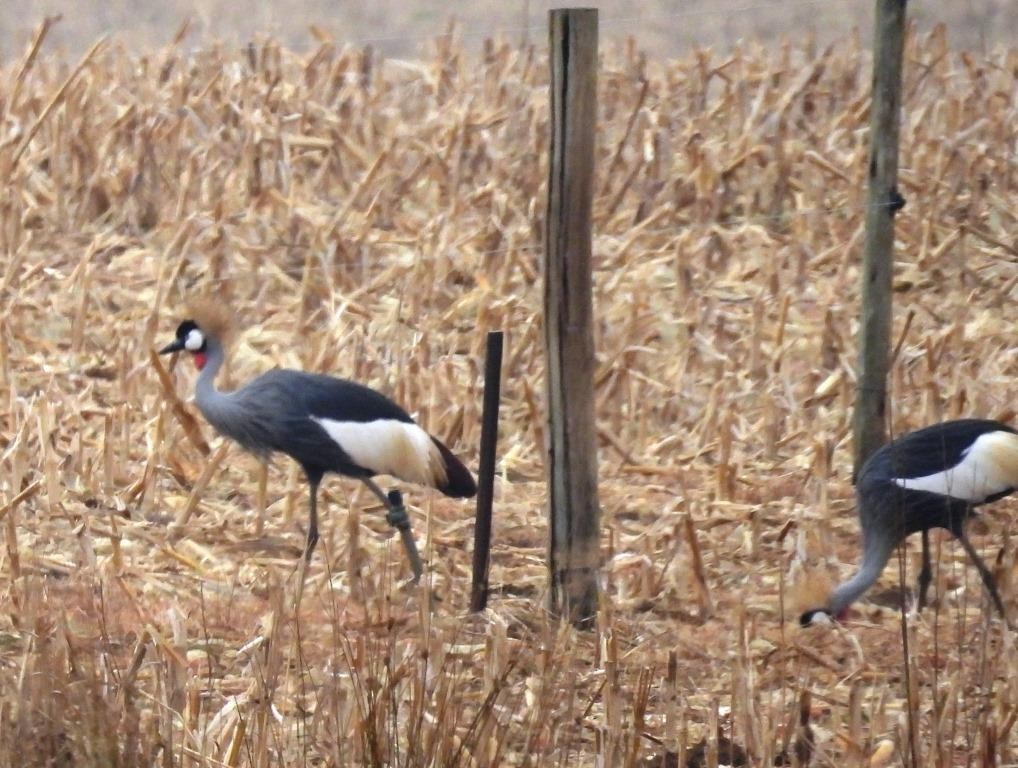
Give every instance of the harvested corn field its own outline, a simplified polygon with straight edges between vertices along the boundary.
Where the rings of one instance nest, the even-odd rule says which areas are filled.
[[[868,140],[869,56],[853,38],[825,48],[745,45],[724,57],[703,49],[673,62],[646,58],[634,47],[606,52],[600,74],[595,236],[596,386],[605,564],[597,631],[579,633],[546,617],[540,258],[547,152],[547,51],[490,41],[477,56],[446,40],[424,61],[386,61],[327,40],[304,56],[270,43],[186,53],[174,46],[140,55],[97,44],[77,62],[47,56],[43,29],[30,51],[1,69],[0,275],[0,498],[4,544],[0,557],[0,763],[9,764],[215,766],[900,765],[911,741],[920,765],[1006,764],[1015,760],[1013,728],[1018,715],[1014,637],[995,616],[958,546],[938,543],[937,607],[899,623],[899,569],[893,565],[844,626],[799,629],[796,617],[858,560],[849,442]],[[1013,420],[1018,283],[1015,52],[974,55],[952,50],[942,29],[908,40],[900,187],[909,204],[899,214],[892,428],[896,432],[963,414]],[[472,505],[404,487],[429,572],[421,589],[402,587],[407,565],[378,504],[353,481],[332,477],[324,484],[322,539],[300,587],[307,491],[297,466],[280,457],[267,467],[216,436],[189,402],[194,375],[183,362],[166,370],[152,352],[171,338],[189,300],[208,296],[231,306],[238,325],[226,382],[236,384],[277,365],[348,376],[388,393],[476,469],[485,331],[507,331],[490,609],[468,616]],[[1008,499],[989,507],[972,531],[1015,611]]]

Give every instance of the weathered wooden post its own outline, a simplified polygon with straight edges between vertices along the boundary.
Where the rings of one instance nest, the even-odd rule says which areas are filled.
[[[552,609],[580,626],[589,626],[596,617],[600,560],[597,479],[597,453],[593,390],[594,356],[592,294],[592,216],[598,32],[597,9],[558,9],[550,11],[551,89],[550,129],[551,133],[544,269],[544,324],[546,377],[546,435],[550,528],[549,556]]]
[[[872,97],[868,200],[865,224],[866,228],[865,247],[861,280],[861,320],[859,334],[859,369],[854,415],[854,476],[858,474],[867,457],[886,441],[886,383],[889,361],[892,299],[891,295],[895,213],[905,204],[896,187],[897,176],[903,47],[905,32],[906,0],[876,0]]]
[[[857,477],[867,458],[886,441],[887,374],[890,363],[890,338],[892,318],[892,276],[895,214],[905,204],[896,187],[897,176],[903,51],[906,26],[906,0],[876,0],[874,28],[873,80],[871,102],[870,154],[868,167],[869,185],[865,225],[866,232],[861,285],[861,318],[859,334],[859,369],[854,415],[854,458],[853,477]],[[908,725],[907,758],[914,768],[919,762],[916,737],[917,714],[910,681],[912,661],[908,649],[907,611],[901,613],[905,687],[908,694]]]

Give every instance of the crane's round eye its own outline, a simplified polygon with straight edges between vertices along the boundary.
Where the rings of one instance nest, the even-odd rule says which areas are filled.
[[[199,351],[203,346],[205,342],[204,337],[200,330],[195,328],[190,331],[185,339],[184,346],[188,351],[195,352]]]

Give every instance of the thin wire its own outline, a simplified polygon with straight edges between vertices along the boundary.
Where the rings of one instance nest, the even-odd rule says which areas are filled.
[[[599,26],[610,26],[620,23],[624,24],[632,22],[651,22],[684,18],[701,17],[726,16],[732,14],[741,14],[779,7],[783,9],[791,7],[818,5],[822,3],[827,4],[826,0],[788,0],[784,2],[763,2],[731,8],[703,8],[682,12],[658,15],[621,17],[606,17],[599,20]]]
[[[653,24],[658,22],[682,19],[720,17],[776,9],[799,8],[823,4],[826,0],[775,0],[725,8],[710,7],[672,13],[630,16],[607,16],[598,18],[599,27],[621,27],[638,24]],[[382,43],[418,43],[450,38],[467,39],[480,39],[529,33],[544,29],[542,22],[536,18],[534,23],[523,26],[499,27],[485,29],[475,28],[467,30],[448,29],[448,24],[443,28],[424,35],[411,36],[405,35],[372,35],[361,37],[343,38],[335,41],[342,44],[363,45]],[[188,48],[189,55],[218,51],[219,47],[212,45]],[[243,52],[248,46],[244,45],[239,51]]]
[[[679,224],[665,228],[679,230],[684,230],[696,227],[705,228],[717,225],[728,227],[739,225],[765,223],[790,220],[795,217],[822,214],[832,214],[850,211],[865,211],[869,206],[846,205],[841,206],[805,208],[779,214],[739,217],[722,217],[701,222],[691,222]],[[537,251],[543,248],[542,243],[525,243],[481,251],[471,251],[476,256],[500,255],[509,252],[524,252]],[[275,240],[274,245],[292,248],[307,248],[311,246]],[[379,242],[372,245],[382,248],[400,245],[404,246],[409,244],[404,242],[397,243]],[[895,202],[873,204],[873,208],[893,207]],[[462,245],[452,244],[447,249],[462,249]]]
[[[731,8],[718,8],[714,7],[664,14],[640,15],[635,16],[599,17],[598,27],[621,26],[638,23],[652,23],[661,21],[700,17],[704,18],[746,13],[770,9],[818,5],[827,0],[785,0],[777,2],[763,2]],[[384,36],[348,39],[343,42],[360,43],[389,42],[420,42],[449,37],[474,39],[533,32],[539,23],[533,25],[499,28],[484,30],[479,29],[443,31],[420,37]]]

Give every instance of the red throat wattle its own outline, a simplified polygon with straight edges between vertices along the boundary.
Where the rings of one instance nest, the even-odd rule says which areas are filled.
[[[197,369],[202,370],[206,364],[207,358],[206,354],[203,352],[196,352],[193,357]]]

